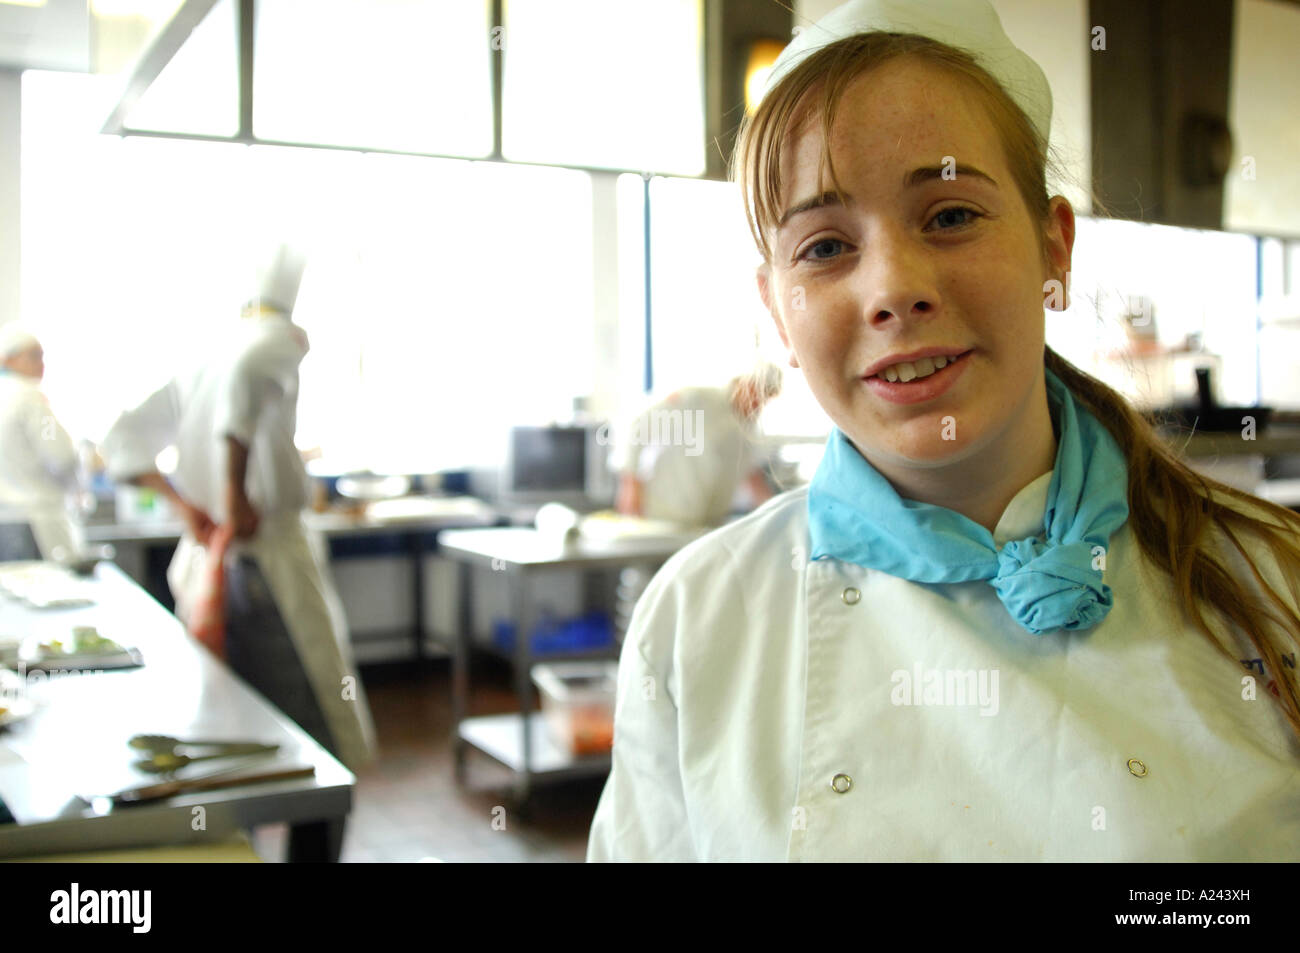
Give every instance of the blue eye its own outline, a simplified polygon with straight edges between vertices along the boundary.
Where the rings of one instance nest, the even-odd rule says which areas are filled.
[[[983,217],[981,213],[966,207],[955,206],[939,211],[931,222],[937,222],[944,216],[949,216],[955,213],[966,216],[966,220],[957,222],[947,228],[942,228],[939,230],[949,230],[969,224],[978,218]]]
[[[824,238],[808,247],[799,257],[817,261],[829,259],[842,250],[843,244],[842,240],[831,238]]]

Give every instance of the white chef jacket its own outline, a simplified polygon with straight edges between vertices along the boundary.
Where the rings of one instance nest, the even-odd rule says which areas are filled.
[[[753,430],[737,417],[726,389],[694,387],[680,389],[638,415],[622,435],[610,464],[613,470],[635,476],[642,482],[642,514],[645,518],[702,526],[719,525],[727,518],[739,484],[761,463],[753,441]]]
[[[1141,557],[1128,524],[1112,536],[1103,573],[1115,600],[1108,617],[1089,630],[1032,635],[1014,622],[987,581],[922,585],[832,558],[808,561],[807,488],[781,495],[747,517],[690,544],[664,566],[637,607],[619,664],[612,770],[591,827],[588,860],[755,861],[1276,861],[1300,859],[1300,748],[1265,685],[1275,675],[1227,658],[1182,618],[1170,579]],[[1012,499],[994,533],[997,543],[1041,532],[1050,473]],[[978,704],[977,693],[902,694],[903,685],[929,685],[932,673],[998,674],[996,704]],[[1287,598],[1275,563],[1265,577]],[[1243,699],[1248,674],[1258,683],[1255,700]],[[1233,656],[1248,661],[1258,653],[1243,647]]]
[[[51,559],[55,545],[74,551],[78,548],[79,535],[66,513],[66,496],[78,488],[78,457],[71,438],[57,420],[36,380],[20,374],[0,371],[0,509],[29,521],[43,556]]]
[[[305,333],[295,325],[278,315],[244,319],[228,339],[222,341],[210,358],[188,373],[179,374],[116,422],[104,440],[103,454],[110,476],[118,480],[154,470],[157,454],[175,444],[180,462],[172,479],[178,491],[220,523],[226,520],[224,491],[227,471],[226,434],[250,447],[246,487],[252,506],[265,518],[302,511],[309,499],[308,477],[294,442],[299,365],[308,349]]]

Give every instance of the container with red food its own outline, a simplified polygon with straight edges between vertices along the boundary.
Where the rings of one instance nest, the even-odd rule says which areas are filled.
[[[576,756],[607,753],[612,749],[614,710],[616,691],[617,663],[610,661],[576,661],[539,664],[532,667],[532,678],[540,693],[543,716],[553,741],[564,750]]]

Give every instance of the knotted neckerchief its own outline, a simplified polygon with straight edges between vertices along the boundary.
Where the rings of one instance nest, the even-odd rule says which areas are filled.
[[[990,530],[945,507],[903,499],[836,427],[808,492],[812,558],[833,557],[919,583],[946,583],[987,579],[1014,620],[1031,633],[1087,628],[1101,621],[1111,609],[1112,595],[1098,567],[1110,537],[1127,519],[1127,464],[1121,450],[1107,429],[1075,399],[1067,387],[1050,369],[1045,369],[1049,407],[1058,429],[1058,447],[1044,514],[1045,535],[1009,541],[999,549]]]

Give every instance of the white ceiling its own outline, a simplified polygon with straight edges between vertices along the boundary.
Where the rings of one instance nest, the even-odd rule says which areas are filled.
[[[46,0],[42,6],[31,6],[0,2],[0,69],[41,69],[89,71],[91,59],[91,20],[87,0]]]

